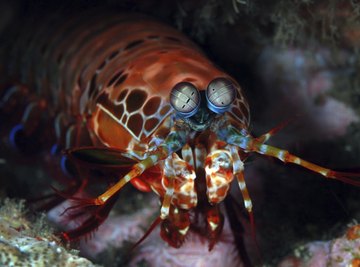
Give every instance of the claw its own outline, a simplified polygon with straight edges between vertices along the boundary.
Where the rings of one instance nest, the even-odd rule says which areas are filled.
[[[224,218],[221,212],[219,211],[218,206],[212,206],[206,213],[206,222],[207,230],[209,241],[209,251],[211,251],[216,243],[217,243],[220,237],[224,224]]]
[[[102,194],[95,198],[91,199],[79,199],[72,197],[68,198],[78,203],[72,207],[64,211],[69,215],[70,220],[86,213],[90,213],[90,215],[80,226],[75,229],[62,233],[63,238],[68,239],[76,239],[93,231],[106,219],[110,211],[117,199],[120,191],[126,184],[134,179],[141,177],[148,171],[155,167],[159,161],[166,159],[169,155],[178,150],[184,145],[187,132],[174,129],[169,134],[164,143],[161,145],[147,157],[140,162],[125,156],[124,151],[116,149],[88,147],[67,150],[66,154],[75,161],[82,165],[87,169],[108,170],[116,171],[117,175],[120,179]],[[176,222],[180,225],[178,233],[185,235],[189,227],[190,221],[188,211]],[[184,218],[186,221],[184,226],[183,222]],[[121,174],[125,171],[125,175]]]
[[[123,156],[126,151],[117,149],[109,148],[87,147],[82,147],[80,148],[70,149],[65,151],[65,154],[71,159],[72,159],[81,165],[84,165],[84,167],[90,167],[94,169],[100,169],[104,168],[113,169],[130,168],[138,162],[130,158]]]
[[[96,205],[95,199],[83,199],[72,197],[72,201],[77,202],[77,204],[68,208],[64,211],[69,221],[74,220],[86,214],[89,214],[89,216],[86,220],[82,222],[80,226],[74,229],[67,231],[61,233],[61,236],[66,240],[70,241],[79,239],[81,237],[88,235],[97,230],[97,229],[107,218],[110,212],[118,198],[119,194],[115,194],[101,205]]]
[[[171,246],[175,248],[180,248],[183,243],[188,232],[190,225],[190,218],[189,211],[185,210],[179,209],[171,205],[170,210],[169,217],[163,220],[161,226],[161,230],[160,234],[163,240],[164,240]]]

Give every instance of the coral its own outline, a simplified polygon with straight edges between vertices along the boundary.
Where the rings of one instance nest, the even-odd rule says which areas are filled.
[[[157,201],[154,197],[150,198],[148,197],[143,201],[148,204],[146,207],[126,212],[119,212],[119,209],[111,213],[108,219],[92,234],[91,238],[80,240],[80,247],[83,254],[88,257],[94,259],[100,254],[105,252],[105,250],[111,248],[115,250],[121,250],[124,246],[128,251],[128,242],[133,244],[137,241],[144,235],[144,230],[148,227],[151,220],[158,210]],[[69,221],[67,215],[63,212],[74,204],[70,201],[65,201],[50,211],[48,215],[49,220],[60,226],[61,228],[70,229],[81,223],[85,218],[79,218],[75,221]]]
[[[51,229],[45,221],[43,216],[40,216],[34,221],[29,220],[26,216],[26,211],[24,205],[24,201],[19,201],[7,199],[1,202],[0,211],[0,265],[9,267],[14,266],[66,266],[70,267],[83,266],[96,266],[88,260],[80,257],[75,254],[68,251],[63,247],[59,245],[59,240],[52,234]]]
[[[167,267],[165,266],[184,267],[190,266],[199,267],[205,266],[214,267],[220,266],[239,267],[243,266],[240,259],[234,243],[234,238],[227,220],[225,222],[224,229],[220,240],[215,246],[212,251],[208,252],[208,240],[195,232],[191,232],[183,245],[177,249],[169,246],[161,239],[158,226],[133,252],[131,249],[133,244],[142,237],[159,210],[156,198],[146,199],[147,207],[137,210],[125,215],[114,212],[110,214],[109,218],[92,234],[91,238],[80,241],[80,249],[82,254],[88,258],[98,261],[107,266],[132,266],[130,267],[142,266]],[[67,201],[49,212],[49,219],[65,227],[71,227],[64,216],[61,215],[65,209],[71,206],[71,201]]]
[[[338,238],[328,241],[318,241],[299,246],[295,249],[293,255],[287,257],[278,264],[278,267],[307,267],[326,266],[349,267],[356,267],[360,266],[360,225],[356,224],[349,227],[344,235]]]
[[[70,1],[53,4],[47,1],[41,1],[48,9],[71,2],[69,10],[93,5],[114,7],[149,14],[179,28],[201,45],[217,64],[233,75],[243,87],[250,102],[252,117],[252,131],[259,135],[282,121],[299,114],[291,124],[273,138],[273,143],[314,162],[334,168],[345,168],[358,166],[360,149],[360,127],[353,124],[360,122],[360,75],[359,39],[360,27],[360,5],[356,0],[331,1],[298,0],[292,1],[282,0],[270,1],[248,0],[206,0],[160,1],[137,0],[131,1],[89,1],[81,0],[76,4]],[[343,237],[326,242],[318,241],[301,246],[296,244],[317,240],[333,239],[332,229],[342,226],[352,218],[360,218],[358,188],[351,188],[335,182],[325,181],[302,170],[257,159],[256,163],[250,159],[246,164],[246,178],[253,201],[257,232],[265,262],[272,264],[295,247],[295,254],[282,262],[283,266],[293,266],[291,262],[296,262],[305,266],[316,259],[324,259],[345,244],[351,245],[350,251],[355,251],[359,239],[347,240]],[[157,228],[133,254],[129,254],[129,247],[140,238],[160,210],[144,199],[142,208],[133,209],[131,193],[122,191],[123,200],[119,201],[121,206],[133,211],[128,213],[117,209],[89,240],[79,242],[82,255],[108,266],[121,266],[130,262],[135,266],[165,266],[186,264],[196,266],[210,262],[216,267],[219,259],[223,265],[237,266],[238,256],[234,254],[234,247],[226,224],[224,240],[219,242],[210,254],[207,250],[207,242],[193,232],[182,248],[177,250],[169,247],[161,240]],[[59,247],[51,232],[43,228],[44,218],[33,222],[25,218],[25,211],[18,202],[9,201],[2,206],[0,219],[1,249],[14,258],[29,262],[35,254],[21,252],[18,245],[22,242],[22,248],[38,247],[42,256],[48,250],[50,260],[72,257],[87,264],[91,264]],[[34,175],[39,169],[33,166],[20,173],[17,179],[1,180],[1,196],[37,197],[46,193],[34,183]],[[59,216],[64,209],[49,214],[55,222],[65,218]],[[11,174],[19,171],[18,165],[12,165],[7,161]],[[50,181],[47,175],[38,175],[40,180]],[[0,25],[10,23],[5,16]],[[359,260],[353,256],[353,266]],[[1,151],[1,158],[5,157],[6,152]],[[69,227],[75,226],[64,220]],[[30,7],[23,1],[25,6],[22,10]]]
[[[295,124],[302,125],[307,125],[308,127],[303,127],[303,131],[298,131],[291,136],[297,139],[333,138],[344,135],[348,126],[359,121],[359,112],[347,102],[345,102],[335,96],[335,91],[342,95],[344,90],[351,91],[349,87],[341,87],[337,86],[340,76],[337,68],[334,69],[335,62],[347,61],[351,55],[344,51],[339,51],[336,58],[329,49],[324,48],[315,50],[303,48],[299,49],[292,48],[286,49],[280,49],[273,47],[268,47],[263,50],[258,62],[259,69],[257,71],[262,78],[265,85],[263,89],[264,98],[261,100],[267,104],[262,117],[265,126],[267,121],[273,122],[270,117],[276,115],[278,121],[289,119],[289,114],[293,114]],[[345,74],[340,77],[346,78]],[[310,131],[306,130],[309,128],[313,129]]]
[[[216,267],[220,266],[237,267],[244,266],[240,259],[234,243],[234,239],[228,223],[226,220],[220,241],[216,244],[212,251],[208,251],[207,240],[192,232],[189,235],[182,247],[178,249],[167,246],[160,238],[158,230],[149,237],[139,249],[137,254],[130,263],[131,267],[139,266],[140,263],[146,263],[145,266],[164,267],[170,266],[179,267],[185,267],[189,266],[198,267]]]

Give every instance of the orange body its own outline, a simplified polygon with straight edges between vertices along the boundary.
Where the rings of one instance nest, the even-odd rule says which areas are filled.
[[[250,152],[274,157],[284,162],[299,165],[326,177],[359,186],[358,173],[345,173],[332,171],[301,159],[286,151],[265,144],[282,125],[255,139],[249,132],[249,107],[237,82],[211,62],[195,44],[178,31],[161,23],[140,15],[100,13],[94,10],[84,14],[72,16],[64,21],[62,17],[52,16],[43,21],[30,19],[30,23],[24,23],[23,31],[19,33],[11,31],[6,54],[1,55],[1,60],[8,63],[0,68],[10,85],[1,90],[0,116],[10,116],[9,123],[21,121],[10,131],[9,140],[12,145],[26,152],[37,150],[35,139],[45,148],[56,154],[62,149],[67,149],[67,155],[86,169],[109,169],[119,177],[103,194],[91,199],[77,199],[71,195],[85,189],[89,181],[83,180],[77,190],[66,189],[62,194],[80,203],[74,207],[90,213],[90,217],[77,228],[64,234],[66,238],[74,239],[94,230],[106,219],[122,187],[129,182],[142,191],[153,191],[159,196],[161,203],[160,215],[151,228],[161,221],[161,236],[170,246],[179,247],[183,243],[190,228],[195,229],[209,239],[210,250],[220,237],[224,220],[218,205],[228,196],[231,181],[236,178],[252,223],[252,202],[246,186],[244,175],[244,162]],[[67,170],[67,163],[62,159],[61,166]],[[39,139],[39,133],[47,136]]]
[[[174,125],[175,113],[169,102],[170,92],[175,85],[181,82],[189,82],[202,92],[215,77],[226,77],[236,84],[237,96],[228,113],[229,118],[240,128],[247,128],[249,121],[248,105],[238,84],[228,75],[214,65],[195,44],[177,30],[144,16],[123,14],[101,14],[91,11],[86,14],[71,17],[64,22],[55,16],[47,18],[46,23],[36,20],[25,24],[25,30],[16,36],[9,53],[4,56],[3,62],[10,62],[6,68],[8,80],[31,89],[27,103],[45,102],[47,106],[40,109],[29,108],[29,113],[37,114],[34,119],[24,118],[24,123],[31,124],[36,120],[53,121],[53,128],[47,131],[55,133],[57,147],[66,149],[87,146],[102,146],[128,152],[130,158],[137,160],[143,159],[145,154],[154,147],[156,140],[164,140]],[[163,224],[180,229],[189,226],[189,211],[197,205],[197,194],[195,181],[189,181],[187,177],[178,177],[174,184],[175,196],[167,205],[171,205],[170,221]],[[164,176],[164,163],[160,163],[150,171],[130,180],[134,186],[143,191],[155,191],[163,200],[170,178]],[[205,157],[214,139],[206,132],[189,141],[190,149],[201,146],[201,159],[193,159],[193,165],[197,164],[196,171],[198,176],[203,176],[198,183],[206,183],[204,175],[204,165]],[[195,166],[190,166],[180,158],[173,161],[170,168],[186,168],[195,173]],[[172,240],[165,238],[171,245],[178,246],[182,243],[183,237],[179,240]],[[40,114],[44,110],[48,111],[45,119]],[[227,190],[220,189],[224,198]],[[186,208],[181,213],[177,208]],[[186,191],[177,194],[180,189]],[[15,91],[19,91],[17,84]]]

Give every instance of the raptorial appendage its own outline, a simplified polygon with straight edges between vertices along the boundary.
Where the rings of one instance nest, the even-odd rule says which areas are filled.
[[[90,10],[82,14],[30,18],[16,31],[9,30],[13,38],[5,39],[4,68],[0,68],[6,72],[6,84],[0,86],[0,118],[5,118],[0,126],[0,134],[6,135],[11,146],[23,152],[47,151],[45,162],[57,162],[50,165],[51,175],[65,188],[46,198],[51,202],[48,207],[56,205],[65,198],[75,203],[64,212],[70,220],[83,219],[78,227],[63,233],[64,238],[74,240],[94,231],[108,216],[124,186],[129,183],[144,193],[152,191],[159,197],[160,207],[158,216],[138,244],[160,223],[161,237],[171,246],[178,248],[184,243],[189,232],[193,231],[208,239],[210,250],[220,239],[224,223],[221,205],[230,194],[230,185],[236,180],[255,236],[253,205],[244,174],[244,163],[251,152],[276,158],[286,163],[296,164],[323,176],[360,187],[360,173],[337,172],[306,161],[286,151],[265,143],[288,122],[282,124],[259,137],[250,136],[250,109],[240,85],[230,76],[209,60],[193,42],[174,29],[144,16],[131,14],[106,13]],[[94,186],[92,177],[99,183],[104,182],[112,185],[98,196],[82,199]]]
[[[114,149],[104,148],[95,148],[91,147],[87,148],[72,149],[67,151],[67,155],[73,160],[84,166],[92,164],[94,168],[104,169],[115,166],[119,169],[126,168],[131,164],[130,171],[120,177],[117,183],[112,186],[102,194],[95,198],[87,199],[81,199],[69,196],[65,196],[77,203],[70,209],[77,210],[85,207],[90,210],[94,208],[95,222],[94,218],[90,218],[88,223],[83,224],[78,228],[64,234],[65,237],[72,237],[76,238],[81,236],[80,232],[90,232],[98,227],[108,215],[114,202],[123,186],[134,179],[141,177],[143,173],[155,166],[161,161],[166,160],[172,164],[180,164],[175,161],[173,162],[172,156],[174,152],[179,150],[185,143],[187,133],[187,129],[179,129],[175,126],[170,132],[164,142],[146,155],[144,159],[137,162],[127,157],[127,152]],[[166,192],[163,198],[162,213],[162,219],[167,218],[173,191],[178,188],[181,189],[181,183],[179,186],[179,179],[176,180],[170,176],[163,178],[164,186]],[[192,196],[190,203],[196,203],[196,197]],[[184,165],[188,164],[180,159],[177,161]],[[96,218],[100,218],[97,222]]]
[[[176,123],[166,138],[143,154],[143,159],[133,164],[129,172],[120,177],[119,181],[105,192],[94,199],[84,201],[83,204],[98,207],[99,213],[107,215],[110,207],[123,186],[134,179],[141,178],[142,174],[157,165],[162,169],[160,181],[149,183],[151,189],[160,196],[161,203],[160,214],[143,237],[136,245],[146,238],[156,225],[161,224],[161,236],[169,245],[180,248],[193,224],[191,217],[192,212],[198,212],[199,193],[195,184],[200,182],[196,176],[198,170],[203,169],[205,174],[204,181],[205,181],[207,205],[202,205],[202,214],[206,228],[206,235],[209,241],[209,249],[212,249],[220,237],[224,223],[224,218],[219,208],[219,204],[228,196],[232,180],[236,178],[250,221],[252,234],[256,242],[253,212],[253,204],[246,183],[244,175],[244,162],[250,153],[256,153],[277,158],[283,162],[296,164],[329,178],[336,179],[353,185],[360,186],[359,175],[355,173],[349,173],[337,172],[311,163],[293,155],[286,151],[265,144],[274,134],[287,124],[286,122],[257,138],[251,136],[246,129],[239,129],[223,118],[213,119],[209,132],[199,134],[198,139],[204,134],[207,138],[207,147],[197,142],[192,148],[188,143],[194,135],[187,125],[181,120]],[[75,150],[69,154],[77,159],[96,162],[99,160],[88,150]],[[122,160],[117,161],[115,156],[103,149],[97,151],[108,155],[104,162],[114,164],[121,164]],[[90,230],[88,224],[84,224],[80,230]],[[92,222],[94,226],[98,226],[100,222]],[[121,152],[121,158],[128,153]],[[181,158],[176,152],[181,151]]]

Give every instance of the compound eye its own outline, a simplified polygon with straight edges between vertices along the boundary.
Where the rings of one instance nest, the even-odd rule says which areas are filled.
[[[210,82],[206,91],[206,95],[207,103],[209,109],[216,113],[222,113],[228,110],[235,99],[236,95],[236,89],[233,83],[229,80],[225,78],[217,78]]]
[[[198,111],[200,104],[200,94],[198,90],[197,90],[195,86],[188,82],[181,82],[174,86],[171,92],[170,97],[170,102],[171,106],[175,109],[177,113],[186,118],[194,115]]]

